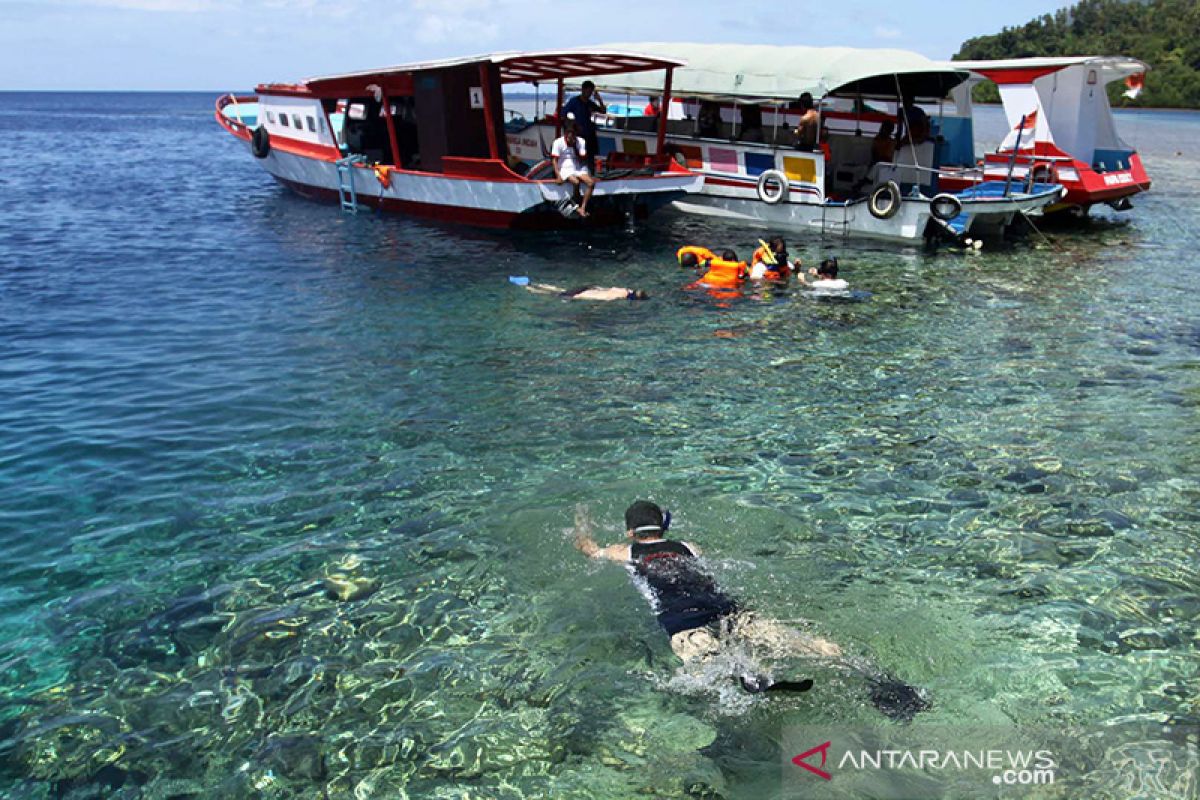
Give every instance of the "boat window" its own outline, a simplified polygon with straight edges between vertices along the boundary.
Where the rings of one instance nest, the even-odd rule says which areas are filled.
[[[284,127],[289,127],[289,122],[287,114],[279,114],[279,120],[280,124]]]
[[[306,119],[309,132],[316,132],[316,128],[315,121],[313,116],[309,115]]]
[[[267,114],[268,118],[271,123],[276,123],[276,117],[274,112],[268,110]]]
[[[298,114],[293,114],[292,119],[295,127],[299,130],[303,130],[304,126],[301,120],[301,116]]]

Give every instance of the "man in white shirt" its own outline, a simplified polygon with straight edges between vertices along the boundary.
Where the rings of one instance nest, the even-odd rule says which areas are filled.
[[[574,185],[577,200],[580,184],[586,185],[587,189],[578,210],[580,217],[588,217],[587,205],[594,191],[596,181],[589,173],[584,163],[587,155],[586,144],[573,127],[564,128],[563,136],[555,140],[551,149],[551,156],[556,180],[560,183],[569,182]]]

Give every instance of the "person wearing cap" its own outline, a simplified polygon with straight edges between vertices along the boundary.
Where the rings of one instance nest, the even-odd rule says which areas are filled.
[[[607,107],[595,89],[595,85],[591,80],[583,81],[580,94],[574,97],[563,106],[564,118],[572,116],[579,129],[579,134],[586,146],[584,158],[589,172],[595,175],[595,157],[598,151],[598,140],[592,114],[598,113],[602,114],[607,113]]]
[[[626,541],[601,548],[592,538],[586,511],[577,506],[575,520],[575,546],[588,557],[626,563],[635,580],[650,599],[659,624],[669,636],[672,650],[684,662],[707,658],[718,654],[726,643],[740,641],[779,653],[832,657],[841,656],[841,648],[832,642],[803,634],[745,609],[722,589],[700,564],[701,549],[689,542],[665,538],[671,516],[651,501],[638,500],[625,511]]]

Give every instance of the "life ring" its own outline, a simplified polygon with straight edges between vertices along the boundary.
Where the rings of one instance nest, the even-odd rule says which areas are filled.
[[[1025,192],[1032,192],[1035,184],[1040,183],[1049,183],[1053,182],[1053,172],[1052,168],[1049,164],[1041,163],[1033,166],[1030,170],[1026,177],[1025,188]]]
[[[265,127],[260,126],[254,129],[252,136],[252,152],[255,157],[261,159],[265,158],[269,155],[271,148],[270,141],[270,137]]]
[[[901,194],[899,186],[893,181],[890,180],[876,187],[869,196],[868,203],[868,209],[873,216],[882,220],[890,219],[899,211],[901,203]]]
[[[786,200],[789,191],[788,178],[784,173],[776,169],[770,169],[763,172],[758,179],[757,192],[760,199],[769,205],[776,205]],[[768,184],[773,182],[779,187],[774,193],[768,188]]]
[[[961,214],[962,210],[962,204],[960,199],[954,195],[947,193],[941,193],[934,196],[930,202],[930,212],[934,218],[944,222],[948,222]]]

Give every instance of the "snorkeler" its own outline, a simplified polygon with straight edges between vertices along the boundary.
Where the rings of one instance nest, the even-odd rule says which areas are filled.
[[[800,632],[743,608],[736,600],[725,593],[699,563],[700,549],[691,543],[665,538],[671,516],[654,503],[638,500],[625,511],[626,542],[600,547],[592,537],[585,509],[577,506],[575,518],[575,546],[588,557],[625,563],[651,602],[659,623],[669,637],[672,650],[686,663],[715,657],[729,644],[742,643],[785,654],[835,659],[844,655],[839,644]],[[906,721],[930,706],[917,690],[880,672],[840,662],[865,675],[871,685],[871,701],[890,718]],[[762,676],[738,676],[746,691],[805,691],[813,686],[811,680],[774,682]]]
[[[522,286],[531,292],[538,294],[553,294],[569,300],[589,300],[596,301],[635,300],[647,299],[648,295],[645,291],[631,289],[623,287],[604,287],[589,285],[568,289],[550,284],[538,283],[531,283],[527,277],[520,277],[514,276],[509,278],[510,282]]]
[[[836,258],[827,258],[816,268],[811,268],[808,272],[813,279],[808,279],[801,273],[797,273],[800,280],[809,287],[817,290],[836,291],[845,291],[850,287],[846,280],[838,278],[838,263]]]
[[[760,247],[754,251],[750,273],[749,277],[753,280],[764,280],[776,282],[786,282],[792,272],[800,272],[802,265],[800,259],[790,262],[785,240],[777,235],[768,242],[760,240]]]

